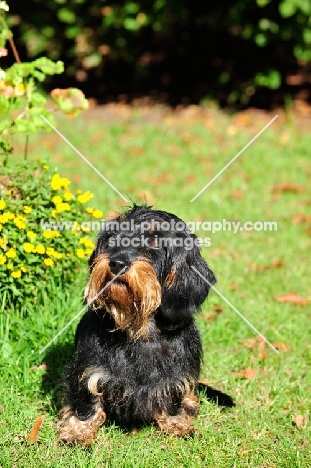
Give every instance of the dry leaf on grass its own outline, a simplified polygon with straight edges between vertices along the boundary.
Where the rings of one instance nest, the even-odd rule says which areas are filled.
[[[299,431],[300,430],[306,425],[307,421],[307,417],[304,415],[298,415],[293,418],[293,423],[296,427]]]
[[[300,193],[305,191],[305,188],[302,186],[297,185],[292,183],[288,181],[286,181],[272,187],[272,192],[274,193],[287,192],[296,193]]]
[[[235,199],[239,200],[243,198],[244,194],[241,190],[237,189],[233,189],[231,192],[231,194],[232,198],[236,198]]]
[[[42,415],[38,417],[33,426],[28,436],[28,438],[29,442],[33,443],[37,441],[38,437],[38,433],[41,426],[43,422],[44,418],[44,416]]]
[[[304,306],[306,306],[308,303],[307,299],[304,298],[298,295],[297,294],[297,293],[293,291],[293,292],[284,293],[284,294],[278,296],[274,296],[274,299],[282,303],[289,303],[298,304]]]
[[[40,364],[41,365],[31,367],[30,370],[35,370],[33,371],[41,370],[46,371],[48,367],[46,363],[44,363]]]
[[[229,290],[232,290],[233,291],[237,289],[239,285],[239,282],[238,281],[234,281],[234,282],[227,286],[228,291]]]
[[[281,342],[275,342],[271,344],[278,350],[281,351],[289,351],[287,350],[291,349],[291,345],[287,343]]]
[[[222,313],[223,311],[223,309],[220,305],[216,304],[213,306],[214,311],[218,314]]]
[[[244,340],[242,340],[242,343],[254,353],[252,357],[256,359],[262,360],[266,359],[267,355],[266,347],[265,349],[266,344],[263,338],[263,337],[258,335],[257,337]]]
[[[139,193],[138,198],[141,201],[147,204],[152,206],[156,204],[156,200],[152,194],[148,191],[144,191]]]
[[[249,367],[245,369],[237,372],[233,372],[233,376],[236,378],[240,378],[248,380],[252,380],[255,376],[256,374],[256,370],[253,368]]]
[[[258,265],[254,263],[249,264],[247,265],[249,269],[249,270],[257,272],[262,272],[272,268],[279,268],[283,266],[284,265],[284,261],[280,259],[281,260],[278,260],[274,261],[267,265]]]
[[[294,225],[298,225],[299,224],[311,222],[311,215],[304,214],[300,213],[296,213],[292,219]]]

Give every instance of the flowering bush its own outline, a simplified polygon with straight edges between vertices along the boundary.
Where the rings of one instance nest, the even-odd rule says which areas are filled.
[[[99,210],[85,205],[94,197],[90,191],[83,193],[79,190],[75,192],[70,189],[70,180],[62,177],[57,173],[53,173],[45,163],[38,162],[23,164],[16,168],[5,167],[0,178],[0,293],[1,297],[6,291],[6,296],[14,302],[32,300],[36,297],[38,289],[56,279],[65,285],[73,281],[80,266],[91,253],[94,246],[90,233],[90,228],[80,224],[82,220],[103,217],[103,213]],[[67,229],[57,230],[46,228],[46,224],[51,220],[66,222]]]

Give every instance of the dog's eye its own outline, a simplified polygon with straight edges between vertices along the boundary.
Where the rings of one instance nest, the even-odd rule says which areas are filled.
[[[160,239],[158,236],[153,237],[149,238],[148,243],[149,247],[154,249],[158,249],[161,248],[161,244]]]

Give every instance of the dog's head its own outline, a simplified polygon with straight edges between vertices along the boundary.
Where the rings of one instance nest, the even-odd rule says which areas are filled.
[[[184,222],[172,214],[142,206],[135,205],[130,210],[112,220],[106,222],[104,228],[99,234],[96,246],[90,260],[90,276],[85,292],[86,302],[98,308],[104,307],[114,318],[117,328],[123,330],[127,329],[132,338],[147,337],[150,315],[154,314],[160,325],[169,329],[177,328],[189,322],[193,313],[199,309],[208,294],[211,285],[217,281],[202,256],[196,242],[196,236],[190,232]],[[208,281],[201,278],[192,266]]]

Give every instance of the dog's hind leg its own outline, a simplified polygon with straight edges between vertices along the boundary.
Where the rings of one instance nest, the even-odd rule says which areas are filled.
[[[177,415],[170,415],[164,411],[160,412],[155,415],[155,420],[159,427],[163,432],[181,437],[188,435],[192,435],[195,430],[193,424],[193,417],[198,413],[199,398],[192,393],[185,396],[181,402],[181,406],[180,410]]]

